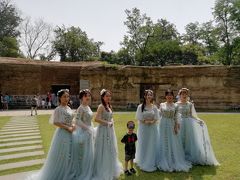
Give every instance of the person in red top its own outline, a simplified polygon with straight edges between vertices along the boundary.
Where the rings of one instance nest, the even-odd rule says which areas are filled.
[[[136,172],[136,171],[133,167],[133,161],[135,158],[136,148],[135,143],[137,140],[137,135],[133,132],[135,127],[135,125],[133,121],[128,121],[127,125],[128,131],[126,135],[125,134],[121,141],[121,142],[125,144],[125,169],[124,173],[128,176],[132,174],[132,173],[135,174]],[[131,168],[129,172],[128,168],[128,163],[130,160]]]

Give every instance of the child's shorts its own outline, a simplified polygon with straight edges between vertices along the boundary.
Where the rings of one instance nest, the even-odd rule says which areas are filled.
[[[130,154],[132,155],[126,154],[125,155],[125,161],[127,161],[135,159],[135,154]]]

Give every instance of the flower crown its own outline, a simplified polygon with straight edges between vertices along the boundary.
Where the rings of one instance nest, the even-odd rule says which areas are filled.
[[[90,90],[88,89],[84,89],[80,90],[80,93],[84,92],[85,93],[90,93]]]
[[[64,92],[68,92],[69,94],[69,89],[62,89],[57,92],[57,96],[59,96],[60,93],[64,91]]]
[[[190,90],[187,88],[181,88],[178,93],[179,96],[183,91],[186,91],[188,95]]]
[[[153,94],[153,91],[149,89],[148,89],[144,91],[144,93],[148,93],[149,92]]]
[[[100,94],[101,96],[106,92],[109,90],[103,89],[100,91]]]

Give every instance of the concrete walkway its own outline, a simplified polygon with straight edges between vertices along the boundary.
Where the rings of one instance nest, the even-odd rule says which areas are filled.
[[[0,172],[13,169],[25,167],[30,167],[36,165],[43,164],[44,159],[42,158],[44,154],[41,137],[37,119],[33,116],[13,116],[0,130]],[[16,175],[0,176],[0,180],[4,179],[21,179],[19,174]],[[12,115],[20,112],[16,111]],[[36,155],[38,157],[36,160]]]

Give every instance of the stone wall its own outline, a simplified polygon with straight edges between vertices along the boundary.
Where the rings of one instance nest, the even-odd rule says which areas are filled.
[[[80,79],[89,80],[90,86],[94,99],[93,103],[95,107],[100,101],[99,91],[103,88],[107,88],[113,91],[113,104],[115,107],[126,108],[127,104],[138,104],[140,101],[140,89],[144,87],[149,87],[155,91],[155,99],[157,104],[164,101],[164,91],[169,88],[173,89],[176,95],[180,87],[188,87],[191,91],[191,97],[195,104],[197,110],[220,111],[233,109],[235,106],[239,107],[240,103],[240,66],[231,67],[221,66],[177,66],[173,67],[169,66],[163,67],[137,67],[127,66],[123,67],[119,66],[110,66],[106,66],[84,67],[80,72]]]
[[[143,67],[125,66],[105,65],[99,62],[71,63],[47,62],[27,60],[23,59],[0,58],[0,89],[3,93],[7,93],[11,95],[22,96],[31,96],[38,93],[44,95],[51,90],[51,85],[70,85],[71,95],[76,96],[81,88],[80,85],[80,80],[87,80],[89,83],[89,87],[93,95],[92,107],[96,107],[100,102],[100,97],[99,93],[102,88],[110,89],[113,93],[113,99],[112,103],[114,107],[124,109],[128,106],[134,107],[140,103],[141,95],[141,91],[145,88],[150,88],[154,90],[155,94],[155,99],[157,104],[164,101],[164,91],[168,88],[174,89],[175,95],[180,87],[188,87],[191,91],[191,96],[195,103],[197,110],[222,111],[232,109],[240,105],[240,66],[177,66],[155,67]]]

